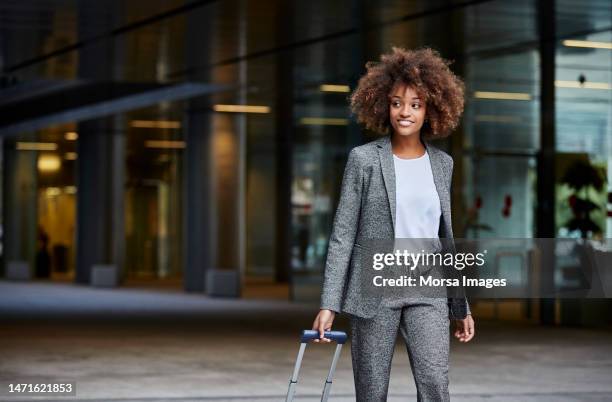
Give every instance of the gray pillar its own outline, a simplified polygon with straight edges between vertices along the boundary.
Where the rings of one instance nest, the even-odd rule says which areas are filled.
[[[79,138],[78,143],[77,178],[77,218],[76,241],[76,283],[90,283],[92,266],[99,264],[107,264],[114,265],[122,277],[125,250],[124,209],[124,138],[122,132],[117,132],[115,119],[109,118],[78,123]]]
[[[244,267],[244,176],[246,115],[236,113],[215,113],[210,104],[219,103],[245,104],[245,94],[238,91],[208,98],[190,100],[185,119],[185,136],[187,144],[185,155],[185,219],[185,245],[184,286],[187,291],[205,291],[217,295],[237,295],[240,290],[240,281]],[[246,41],[244,15],[240,14],[237,48],[216,46],[221,43],[214,28],[215,13],[225,7],[236,7],[232,4],[219,3],[210,8],[195,10],[187,16],[187,65],[194,68],[188,79],[199,82],[236,83],[244,79],[244,64],[239,63],[213,69],[207,68],[214,60],[226,59],[237,53]],[[238,6],[244,11],[245,2],[239,2]]]
[[[210,199],[211,195],[210,180],[211,173],[210,160],[210,128],[211,114],[198,110],[198,101],[190,101],[185,118],[185,136],[186,146],[184,156],[185,187],[184,202],[184,216],[185,220],[183,280],[185,291],[203,291],[205,287],[205,271],[210,265],[210,234],[211,220]]]
[[[188,101],[184,121],[184,135],[186,143],[184,154],[184,220],[183,282],[185,291],[204,291],[206,284],[206,271],[211,265],[212,203],[211,205],[212,189],[211,179],[212,171],[211,153],[212,141],[212,116],[209,100],[205,98],[198,98]],[[191,81],[210,82],[212,77],[209,70],[203,67],[210,63],[214,17],[208,6],[205,10],[197,9],[187,15],[185,42],[186,66],[192,69],[187,79]]]
[[[537,211],[536,232],[538,238],[555,238],[555,233],[555,111],[555,61],[556,43],[555,38],[556,30],[555,21],[556,17],[555,0],[544,0],[537,3],[540,62],[540,122],[540,149],[538,153]],[[545,324],[555,324],[555,299],[540,299],[540,323]],[[543,247],[542,254],[542,266],[554,267],[556,261],[554,249],[550,247]],[[544,288],[550,288],[554,283],[554,269],[546,269],[547,275],[539,279]]]
[[[293,48],[280,50],[276,56],[276,86],[277,90],[276,107],[276,167],[277,171],[276,182],[276,243],[275,278],[277,282],[291,282],[291,252],[293,236],[292,231],[291,187],[293,172],[293,105],[294,101],[293,86],[293,67],[294,63]],[[281,1],[279,5],[279,14],[277,30],[277,38],[283,44],[290,43],[293,39],[292,31],[295,8],[292,2]],[[292,293],[294,288],[290,283],[290,289]],[[289,297],[293,300],[293,293]]]
[[[452,61],[450,68],[462,80],[466,80],[466,63],[465,52],[467,48],[465,30],[465,18],[463,13],[455,12],[443,13],[439,16],[441,25],[446,27],[452,35],[441,34],[440,30],[434,25],[426,24],[425,38],[436,37],[439,41],[436,45],[443,57]],[[458,126],[454,131],[445,141],[443,148],[453,156],[454,162],[454,167],[452,191],[452,216],[456,222],[466,208],[463,193],[466,181],[464,175],[464,155],[465,133],[464,118],[461,118]],[[459,238],[464,237],[463,225],[457,223],[453,228],[454,237]],[[470,94],[466,92],[463,98],[467,104]]]
[[[2,171],[3,175],[2,204],[3,221],[2,234],[2,251],[5,272],[8,263],[20,261],[27,263],[31,275],[34,276],[35,266],[35,258],[37,246],[37,224],[38,210],[37,203],[38,199],[37,188],[37,151],[19,151],[15,149],[15,140],[4,139],[3,162]]]
[[[75,282],[80,283],[90,283],[93,266],[98,264],[113,265],[117,271],[118,277],[123,278],[125,251],[124,204],[125,150],[122,115],[85,121],[78,123],[77,197],[76,242],[76,271]],[[79,78],[103,82],[121,78],[120,64],[117,54],[119,49],[114,40],[103,40],[84,47],[80,50],[78,72]],[[87,0],[79,3],[79,37],[88,38],[109,30],[120,22],[120,2],[101,2]]]

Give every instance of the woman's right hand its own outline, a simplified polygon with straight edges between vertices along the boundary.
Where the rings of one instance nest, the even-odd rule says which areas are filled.
[[[326,342],[331,342],[331,340],[324,337],[324,331],[330,331],[332,327],[333,321],[335,317],[335,312],[331,310],[325,309],[321,309],[317,315],[314,321],[312,329],[319,331],[319,338],[313,341],[317,343],[321,341]]]

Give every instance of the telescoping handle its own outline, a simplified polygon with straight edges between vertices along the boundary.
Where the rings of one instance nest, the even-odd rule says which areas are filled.
[[[322,402],[327,402],[331,388],[332,380],[338,360],[340,356],[342,347],[348,338],[347,333],[340,331],[327,331],[323,334],[325,338],[333,340],[337,343],[331,366],[326,379],[321,399]],[[308,342],[315,339],[319,339],[320,336],[318,331],[314,330],[303,330],[300,339],[301,344],[300,347],[292,375],[289,383],[289,387],[287,395],[286,402],[291,402],[293,399],[300,369],[305,349]]]
[[[344,344],[348,338],[347,333],[340,331],[324,331],[324,338],[330,339],[340,344]],[[311,340],[319,339],[320,337],[319,331],[313,330],[303,330],[301,337],[301,342],[307,342]]]

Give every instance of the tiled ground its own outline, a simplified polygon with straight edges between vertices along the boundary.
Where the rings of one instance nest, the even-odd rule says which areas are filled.
[[[74,398],[30,398],[30,400],[103,401],[206,401],[210,402],[267,401],[284,401],[288,380],[297,352],[299,330],[311,325],[317,307],[278,301],[244,300],[220,300],[178,291],[125,289],[105,290],[67,284],[33,283],[29,284],[0,281],[0,383],[38,379],[76,381],[78,397]],[[451,363],[451,393],[453,401],[524,402],[545,401],[612,401],[612,332],[603,330],[547,327],[481,321],[477,323],[477,337],[468,345],[452,342]],[[333,345],[312,345],[307,348],[296,401],[315,401],[320,399],[320,392],[333,349]],[[398,343],[393,363],[389,402],[416,400],[405,347]],[[354,401],[350,352],[348,344],[339,363],[330,401]],[[335,329],[349,328],[344,320],[339,319]],[[25,400],[0,395],[0,401]]]

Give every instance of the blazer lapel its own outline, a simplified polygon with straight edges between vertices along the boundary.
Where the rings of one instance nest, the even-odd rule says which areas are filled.
[[[387,135],[382,138],[378,147],[379,159],[391,213],[393,226],[393,231],[395,234],[396,222],[396,193],[395,170],[390,136]],[[434,147],[429,144],[427,140],[422,140],[425,146],[429,155],[430,163],[435,186],[439,196],[443,222],[440,223],[440,228],[446,232],[444,223],[448,221],[450,210],[450,195],[446,186],[446,182],[445,173],[441,156]]]
[[[380,146],[378,147],[379,157],[382,172],[390,208],[393,226],[393,231],[395,234],[396,204],[395,171],[390,136],[386,135],[382,139]]]

